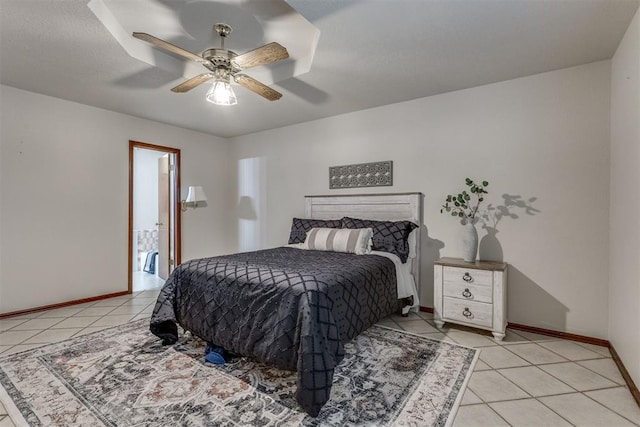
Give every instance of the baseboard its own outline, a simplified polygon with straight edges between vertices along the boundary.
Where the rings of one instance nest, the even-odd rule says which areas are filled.
[[[634,382],[615,349],[611,344],[609,348],[612,355],[613,362],[615,362],[629,389],[638,406],[640,407],[640,391]]]
[[[557,331],[536,327],[514,323],[509,322],[508,327],[515,330],[518,330],[559,338],[605,347],[610,347],[609,341],[607,340],[596,338],[575,334]]]
[[[116,297],[126,295],[131,293],[128,290],[119,292],[80,299],[59,303],[43,306],[10,312],[6,313],[0,313],[0,319],[15,316],[52,309],[61,308],[74,305],[79,304],[96,301],[104,299]]]
[[[508,327],[515,330],[520,330],[528,332],[560,338],[580,342],[606,347],[610,347],[609,341],[601,339],[580,335],[557,331],[536,327],[508,322]],[[420,311],[424,312],[433,313],[433,308],[429,307],[420,306]]]

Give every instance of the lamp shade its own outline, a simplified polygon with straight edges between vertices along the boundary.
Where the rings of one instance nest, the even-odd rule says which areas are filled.
[[[207,101],[217,105],[233,105],[237,104],[237,99],[233,90],[228,80],[216,79],[207,93],[206,96]]]
[[[185,202],[190,203],[204,202],[208,200],[205,193],[201,186],[189,186],[188,190],[188,194]]]

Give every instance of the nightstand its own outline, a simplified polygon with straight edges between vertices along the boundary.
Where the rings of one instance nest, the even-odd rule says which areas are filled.
[[[438,328],[442,328],[445,322],[449,322],[492,331],[493,335],[498,342],[504,338],[507,323],[506,314],[507,263],[487,261],[466,262],[461,259],[451,258],[442,258],[434,262],[434,322]]]

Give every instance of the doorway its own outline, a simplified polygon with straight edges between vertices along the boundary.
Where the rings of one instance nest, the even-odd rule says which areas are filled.
[[[180,236],[181,232],[179,201],[180,175],[180,150],[136,141],[129,141],[129,186],[128,275],[128,291],[133,292],[160,288],[173,270],[181,262]]]

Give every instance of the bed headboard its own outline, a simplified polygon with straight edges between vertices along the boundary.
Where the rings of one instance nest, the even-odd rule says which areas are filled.
[[[347,216],[364,219],[393,221],[408,220],[418,224],[422,229],[423,221],[423,193],[409,193],[367,194],[349,195],[331,195],[305,196],[305,217],[317,219],[337,219]],[[419,292],[420,288],[420,269],[421,231],[417,236],[416,257],[412,264],[412,270]]]

